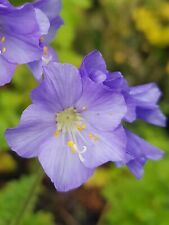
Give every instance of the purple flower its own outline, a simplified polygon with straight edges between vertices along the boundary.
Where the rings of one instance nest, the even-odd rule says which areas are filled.
[[[49,47],[47,47],[50,41],[53,39],[56,32],[63,23],[63,22],[59,15],[61,7],[60,0],[37,0],[32,3],[27,3],[20,7],[15,7],[10,4],[7,0],[1,0],[0,3],[0,64],[1,68],[0,81],[0,86],[10,82],[11,79],[17,64],[25,64],[30,63],[29,65],[36,79],[39,81],[41,80],[43,71],[43,67],[47,65],[51,61],[57,61],[57,57],[53,50]]]
[[[24,64],[40,59],[42,55],[42,50],[39,46],[39,41],[41,36],[47,34],[49,27],[49,20],[41,10],[34,8],[31,4],[27,4],[23,6],[19,7],[13,7],[8,1],[0,1],[0,69],[1,67],[0,76],[0,85],[3,85],[7,83],[11,80],[13,73],[17,64]]]
[[[124,120],[131,123],[137,119],[142,119],[152,124],[161,126],[165,126],[166,120],[157,103],[161,95],[161,93],[156,84],[152,83],[133,87],[129,87],[127,82],[124,78],[120,72],[114,72],[112,73],[107,70],[105,62],[100,52],[96,51],[93,51],[85,57],[81,66],[80,70],[82,77],[88,77],[92,80],[97,83],[101,83],[112,90],[122,94],[125,100],[127,107],[127,112],[125,116],[124,115]],[[132,172],[137,178],[141,178],[143,174],[143,166],[148,159],[156,160],[162,158],[163,152],[153,146],[149,144],[139,137],[126,130],[125,130],[127,141],[126,152],[126,156],[124,161],[117,163],[118,167],[120,165],[126,164]]]
[[[73,66],[68,64],[50,63],[50,66],[44,68],[45,76],[39,87],[33,91],[31,96],[33,103],[24,112],[21,118],[20,124],[15,128],[6,130],[6,138],[9,145],[13,151],[23,157],[37,157],[42,165],[46,173],[51,179],[58,191],[66,191],[78,187],[88,179],[93,173],[96,167],[108,161],[120,162],[125,160],[126,135],[124,130],[120,124],[122,119],[126,113],[126,105],[122,94],[111,90],[101,83],[97,83],[86,77],[81,77],[79,70]]]

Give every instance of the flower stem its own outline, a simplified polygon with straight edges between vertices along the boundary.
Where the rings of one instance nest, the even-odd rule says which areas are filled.
[[[25,215],[33,198],[34,198],[36,194],[40,184],[41,184],[44,174],[41,168],[39,167],[37,171],[37,173],[33,182],[28,193],[27,192],[27,196],[25,196],[25,200],[22,205],[22,206],[18,212],[17,216],[15,218],[11,223],[10,225],[21,225],[23,221]]]

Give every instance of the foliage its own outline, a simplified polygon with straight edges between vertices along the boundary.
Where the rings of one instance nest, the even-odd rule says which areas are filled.
[[[48,224],[51,225],[53,224],[53,220],[52,216],[48,213],[40,212],[34,214],[33,211],[38,197],[38,193],[39,193],[41,189],[39,185],[35,185],[37,184],[37,177],[32,175],[32,176],[23,177],[20,181],[13,181],[9,183],[6,187],[1,190],[0,195],[0,225],[35,225],[33,224],[40,225],[44,225]]]

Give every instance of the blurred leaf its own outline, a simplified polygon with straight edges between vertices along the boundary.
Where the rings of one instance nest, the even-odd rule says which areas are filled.
[[[17,166],[16,162],[12,157],[12,156],[5,152],[0,152],[0,173],[6,172],[10,172],[15,170]]]
[[[37,212],[39,213],[33,214],[24,219],[23,223],[21,224],[24,225],[55,225],[53,216],[49,213],[41,212]]]
[[[27,217],[28,215],[32,213],[35,204],[37,199],[37,196],[40,190],[39,187],[34,186],[34,189],[33,194],[32,191],[32,187],[35,182],[36,176],[28,176],[30,177],[25,177],[23,178],[19,181],[13,181],[7,184],[7,185],[0,193],[0,225],[15,225],[17,220],[18,220],[22,213],[24,209],[25,206],[26,208],[26,212],[25,216]],[[31,198],[31,202],[30,200],[29,198]],[[31,192],[33,195],[32,197]]]

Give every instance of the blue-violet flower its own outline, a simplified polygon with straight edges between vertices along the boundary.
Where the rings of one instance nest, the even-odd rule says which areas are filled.
[[[147,84],[138,86],[130,87],[129,86],[126,80],[120,72],[109,72],[106,67],[106,64],[100,52],[94,51],[87,55],[84,59],[80,68],[81,76],[90,78],[92,80],[97,83],[101,83],[112,90],[122,94],[125,100],[127,107],[127,113],[125,114],[124,121],[131,123],[138,119],[142,119],[152,124],[161,126],[165,126],[166,122],[166,118],[160,110],[159,106],[157,104],[161,95],[161,91],[159,89],[156,84],[152,83]],[[126,148],[126,155],[125,160],[115,164],[119,166],[126,164],[134,175],[138,178],[141,178],[144,172],[143,167],[148,159],[154,160],[158,160],[163,156],[163,152],[157,148],[151,145],[139,137],[125,129],[126,137],[127,141]]]
[[[70,64],[50,63],[49,66],[44,68],[44,79],[38,88],[33,91],[31,96],[33,103],[26,109],[22,115],[20,123],[17,127],[6,131],[6,138],[11,149],[21,156],[26,158],[37,157],[45,171],[54,184],[57,190],[62,191],[67,191],[79,186],[87,180],[93,173],[96,167],[111,160],[116,163],[125,161],[126,136],[125,131],[121,125],[121,121],[124,117],[127,111],[126,104],[123,95],[105,86],[104,84],[95,82],[88,77],[82,77],[79,70]]]

